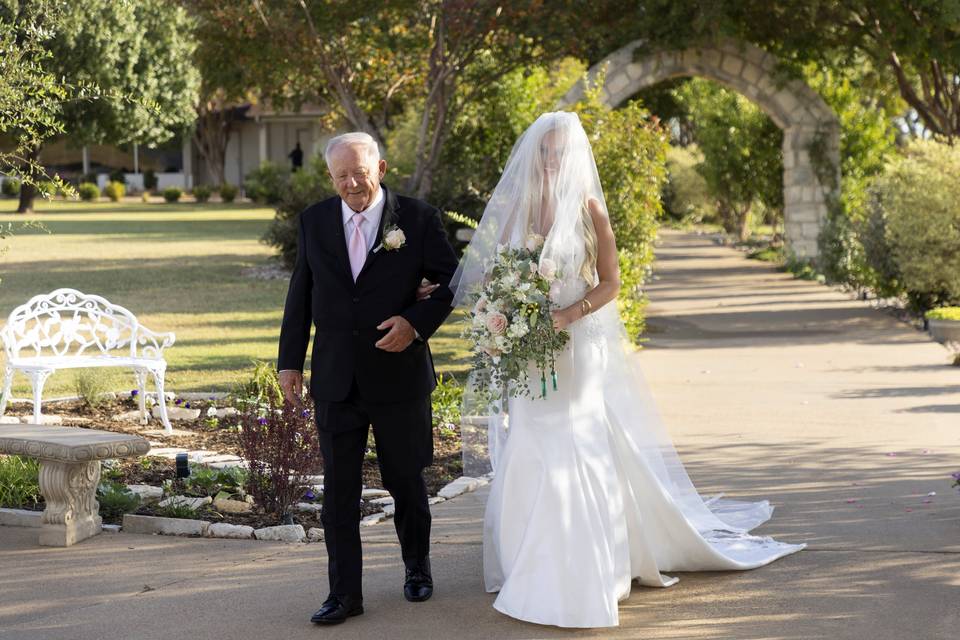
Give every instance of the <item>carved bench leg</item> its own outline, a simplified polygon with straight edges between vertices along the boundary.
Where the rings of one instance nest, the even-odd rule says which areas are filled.
[[[96,491],[100,478],[100,461],[69,463],[41,460],[39,482],[46,504],[41,520],[42,524],[39,540],[40,545],[66,547],[100,533],[102,529],[102,520],[98,513],[99,505],[96,499]]]

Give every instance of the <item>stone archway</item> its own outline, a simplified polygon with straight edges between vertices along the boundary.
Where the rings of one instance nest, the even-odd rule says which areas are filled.
[[[750,44],[730,40],[680,51],[662,51],[635,58],[634,52],[642,42],[637,40],[619,49],[591,68],[588,76],[592,81],[606,64],[607,73],[603,91],[604,102],[613,108],[643,89],[672,78],[690,76],[701,77],[718,82],[740,93],[755,103],[783,130],[784,196],[785,235],[789,249],[799,258],[816,258],[818,254],[817,240],[831,197],[839,195],[831,191],[839,188],[839,122],[835,114],[819,95],[800,79],[780,79],[776,72],[778,62],[775,56]],[[819,139],[828,166],[834,167],[836,174],[832,184],[822,185],[811,158],[811,145]],[[583,96],[583,86],[580,82],[562,99],[565,105],[575,102]]]

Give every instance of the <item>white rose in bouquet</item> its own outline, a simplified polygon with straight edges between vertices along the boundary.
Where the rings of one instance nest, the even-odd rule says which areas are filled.
[[[542,258],[540,262],[539,269],[540,275],[549,280],[554,280],[557,275],[557,266],[554,260],[547,258]]]
[[[488,314],[485,320],[486,326],[490,333],[496,336],[502,336],[507,329],[508,323],[506,316],[499,312],[493,312]]]

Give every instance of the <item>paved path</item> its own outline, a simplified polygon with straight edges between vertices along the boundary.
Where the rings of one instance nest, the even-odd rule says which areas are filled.
[[[772,522],[757,530],[789,541],[808,541],[810,549],[751,572],[681,574],[681,583],[667,590],[636,588],[622,607],[622,627],[614,631],[566,631],[515,622],[494,612],[480,582],[480,524],[485,493],[470,494],[435,507],[434,567],[438,586],[436,597],[426,604],[407,604],[400,595],[401,564],[390,524],[366,529],[365,615],[335,629],[315,629],[305,620],[326,593],[323,546],[164,538],[119,534],[99,536],[69,549],[37,548],[34,531],[0,527],[0,639],[326,638],[521,639],[548,638],[769,638],[804,640],[815,638],[918,639],[954,638],[960,625],[960,497],[949,485],[948,473],[960,469],[960,369],[946,366],[947,352],[918,332],[825,286],[794,280],[697,236],[667,233],[658,253],[657,279],[650,288],[651,342],[639,357],[676,442],[696,483],[704,493],[722,491],[739,498],[769,497],[778,506]]]

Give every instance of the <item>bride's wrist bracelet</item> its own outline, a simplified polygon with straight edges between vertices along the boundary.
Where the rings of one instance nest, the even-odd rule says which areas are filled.
[[[581,316],[584,317],[589,314],[592,310],[592,305],[587,298],[582,298],[580,304]]]

